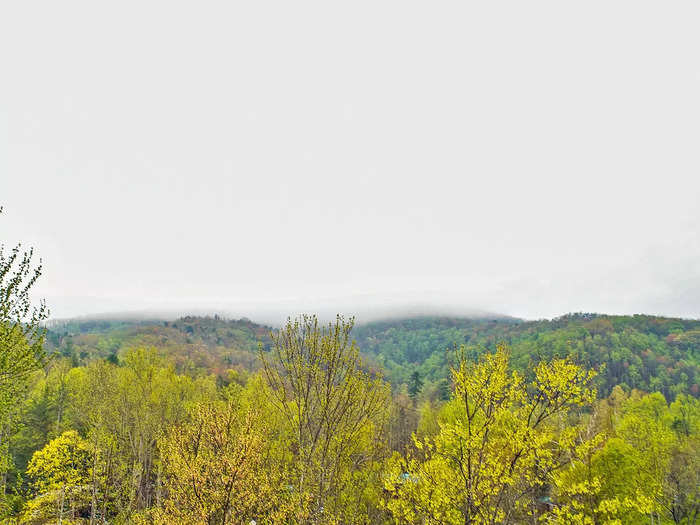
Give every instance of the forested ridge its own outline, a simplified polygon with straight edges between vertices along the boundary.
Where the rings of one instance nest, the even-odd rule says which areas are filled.
[[[278,330],[245,320],[190,316],[175,320],[93,320],[51,321],[46,330],[47,308],[29,295],[43,268],[33,262],[33,252],[20,246],[0,252],[0,523],[7,524],[362,524],[442,525],[470,524],[696,524],[700,518],[700,402],[698,398],[698,360],[700,321],[643,316],[572,314],[549,321],[524,321],[510,318],[464,319],[433,317],[391,320],[358,325],[340,316],[326,324],[309,314],[291,318]]]
[[[393,384],[408,384],[412,375],[417,371],[422,379],[430,383],[437,383],[449,377],[449,349],[456,345],[467,345],[475,356],[493,349],[499,343],[507,344],[511,351],[513,364],[518,370],[527,371],[537,360],[567,357],[582,365],[600,370],[597,382],[600,394],[607,396],[616,385],[650,392],[659,390],[670,401],[679,393],[687,393],[697,397],[700,393],[700,321],[641,315],[621,316],[579,313],[566,315],[552,320],[524,321],[510,318],[464,319],[429,317],[370,323],[356,327],[354,334],[361,349],[381,366]]]
[[[68,358],[74,364],[83,364],[95,359],[107,359],[118,363],[119,353],[133,347],[152,347],[167,355],[177,369],[210,373],[224,377],[229,369],[252,370],[259,368],[257,352],[258,344],[269,347],[271,328],[246,319],[234,320],[225,319],[219,316],[203,317],[188,316],[173,321],[151,320],[120,320],[116,319],[68,320],[53,322],[47,332],[46,343],[47,350],[54,355]]]
[[[659,391],[670,401],[679,393],[686,393],[696,397],[700,396],[700,321],[641,315],[617,316],[578,313],[565,315],[553,320],[525,321],[509,317],[477,318],[422,317],[380,321],[355,325],[352,334],[368,365],[380,369],[395,389],[409,384],[417,371],[426,395],[440,396],[450,379],[449,364],[451,349],[463,345],[469,349],[472,358],[495,349],[499,343],[509,345],[513,367],[524,372],[541,359],[569,357],[579,364],[600,371],[596,381],[600,395],[608,396],[616,384],[627,390]],[[76,364],[99,358],[118,360],[119,352],[131,347],[146,346],[158,348],[170,358],[179,370],[198,370],[224,377],[230,368],[242,372],[256,370],[260,367],[257,354],[258,343],[269,349],[271,328],[245,319],[229,319],[219,316],[187,316],[173,321],[151,320],[73,320],[54,323],[47,333],[47,347],[50,352],[69,358]]]

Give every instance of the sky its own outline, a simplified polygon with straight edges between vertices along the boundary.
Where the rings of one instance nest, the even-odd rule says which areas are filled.
[[[34,296],[46,298],[54,318],[126,311],[213,311],[269,320],[303,311],[340,311],[366,317],[392,311],[495,312],[527,318],[554,317],[568,312],[643,313],[700,318],[700,4],[696,2],[593,1],[589,2],[235,1],[38,1],[0,3],[0,239],[9,247],[21,241],[41,255],[45,270]]]

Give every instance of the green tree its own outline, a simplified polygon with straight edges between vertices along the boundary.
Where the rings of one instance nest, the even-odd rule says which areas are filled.
[[[683,394],[669,407],[661,393],[644,395],[634,392],[627,400],[611,402],[619,407],[607,431],[610,437],[600,448],[577,460],[555,477],[557,498],[560,504],[556,512],[563,521],[575,523],[600,523],[615,522],[629,525],[648,521],[656,523],[694,523],[700,512],[700,427],[700,402]]]
[[[423,386],[423,381],[419,372],[416,370],[411,374],[408,391],[411,398],[415,404],[415,401],[422,390]]]
[[[4,244],[0,244],[0,470],[4,474],[9,467],[8,458],[8,442],[11,434],[10,419],[18,408],[17,401],[20,394],[27,386],[29,376],[44,364],[46,357],[43,345],[45,336],[45,331],[41,324],[48,316],[48,310],[43,301],[36,305],[31,301],[30,292],[42,273],[42,264],[34,265],[34,249],[23,250],[21,243],[8,250]],[[2,494],[5,491],[3,474]]]

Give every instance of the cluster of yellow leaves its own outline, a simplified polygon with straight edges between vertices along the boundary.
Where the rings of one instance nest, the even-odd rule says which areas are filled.
[[[456,393],[444,409],[438,434],[422,440],[415,438],[417,454],[405,459],[395,456],[384,487],[392,495],[384,502],[398,523],[427,523],[458,524],[504,523],[536,512],[534,495],[540,487],[551,479],[552,472],[569,459],[577,442],[577,434],[566,426],[566,417],[573,409],[589,404],[596,396],[590,384],[594,375],[566,360],[558,360],[537,365],[534,380],[528,383],[522,376],[508,369],[509,353],[501,346],[495,354],[487,354],[477,363],[469,363],[462,352],[458,365],[451,370]]]
[[[76,510],[87,505],[90,497],[88,486],[91,474],[91,452],[87,442],[80,437],[76,431],[71,430],[52,440],[42,449],[35,452],[27,468],[27,473],[31,478],[35,487],[42,494],[26,506],[20,523],[46,523],[53,519],[59,522],[68,524],[75,518]]]
[[[167,498],[162,508],[154,512],[155,523],[207,524],[214,523],[248,524],[255,518],[258,523],[282,521],[286,505],[280,499],[281,476],[266,456],[266,437],[268,432],[263,420],[255,410],[247,410],[232,400],[199,403],[193,407],[191,421],[171,428],[161,443],[165,466]]]

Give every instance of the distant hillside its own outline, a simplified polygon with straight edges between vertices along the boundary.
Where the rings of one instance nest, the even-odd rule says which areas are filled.
[[[118,360],[121,352],[129,347],[146,346],[159,348],[172,359],[180,370],[211,372],[222,376],[229,368],[258,369],[257,354],[258,342],[268,347],[270,327],[254,323],[246,319],[228,320],[218,317],[199,317],[187,316],[174,321],[148,320],[76,320],[53,324],[48,333],[47,340],[49,350],[71,358],[77,363],[88,361],[95,358]]]
[[[408,383],[413,372],[417,371],[427,384],[426,388],[435,388],[448,377],[448,347],[465,344],[474,358],[502,342],[511,348],[513,364],[522,372],[531,369],[530,365],[538,360],[569,356],[579,363],[601,370],[599,385],[602,395],[607,395],[615,385],[649,391],[660,391],[669,399],[682,392],[690,393],[697,397],[700,393],[700,321],[644,316],[613,316],[590,314],[571,314],[549,321],[520,321],[512,319],[483,319],[423,318],[370,323],[356,328],[354,334],[360,348],[386,371],[387,376],[393,384]]]
[[[373,322],[356,326],[352,335],[371,366],[383,369],[388,380],[397,388],[409,383],[412,373],[419,372],[427,396],[444,396],[449,389],[449,349],[464,344],[473,358],[502,342],[511,347],[513,366],[526,373],[537,360],[568,356],[583,365],[601,370],[598,382],[601,395],[607,395],[615,385],[647,391],[660,391],[670,400],[683,391],[700,398],[700,321],[644,316],[613,316],[590,314],[571,314],[549,321],[526,321],[510,318],[478,318],[419,317]],[[256,353],[258,342],[268,347],[270,328],[245,319],[229,320],[218,317],[197,317],[189,316],[175,321],[149,320],[111,320],[103,319],[71,321],[53,325],[48,334],[48,345],[51,351],[72,358],[76,364],[97,358],[117,360],[125,348],[136,346],[155,346],[170,356],[180,370],[225,375],[228,369],[255,370],[259,365]]]

